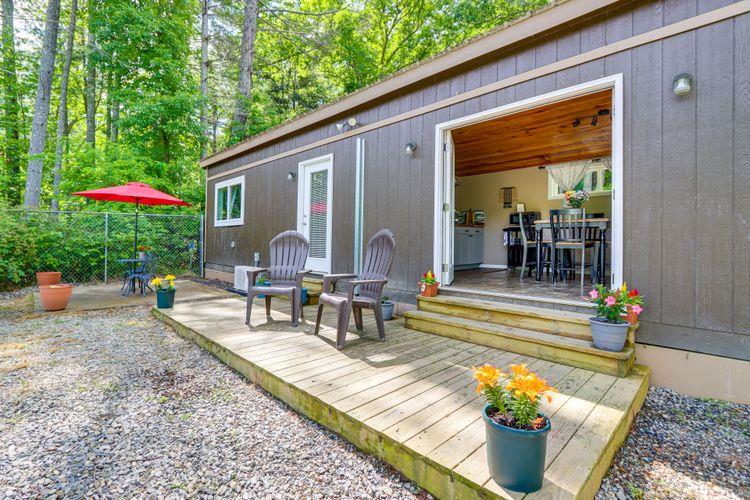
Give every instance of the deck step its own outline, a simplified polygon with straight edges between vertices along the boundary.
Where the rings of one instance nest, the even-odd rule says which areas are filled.
[[[622,352],[610,352],[596,349],[590,340],[565,336],[484,321],[423,310],[415,310],[405,313],[405,323],[408,328],[457,339],[538,358],[622,377],[626,376],[634,364],[634,347],[626,347]]]
[[[525,329],[532,330],[591,341],[592,340],[589,322],[590,314],[586,314],[515,304],[481,300],[452,296],[439,295],[435,297],[417,297],[419,310],[427,311]]]

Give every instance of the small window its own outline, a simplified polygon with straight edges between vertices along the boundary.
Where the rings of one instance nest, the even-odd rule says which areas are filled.
[[[215,226],[227,226],[242,225],[244,221],[244,199],[245,195],[244,182],[244,176],[220,182],[215,185]]]
[[[605,195],[610,193],[612,189],[612,174],[611,170],[606,169],[603,164],[594,164],[588,171],[580,182],[575,186],[574,190],[585,190],[591,195]],[[562,188],[561,189],[549,174],[548,177],[548,199],[564,199],[564,194]]]

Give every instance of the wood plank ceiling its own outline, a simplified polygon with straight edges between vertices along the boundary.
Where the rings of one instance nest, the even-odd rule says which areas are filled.
[[[452,134],[455,148],[455,168],[457,176],[472,175],[608,156],[611,149],[611,115],[598,116],[596,125],[592,125],[592,116],[597,115],[600,110],[611,110],[612,90],[607,90],[543,106],[453,130]],[[580,123],[577,127],[572,124],[578,118]]]

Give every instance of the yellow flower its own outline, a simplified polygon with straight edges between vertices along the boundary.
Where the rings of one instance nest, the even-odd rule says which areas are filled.
[[[514,376],[506,386],[507,391],[511,391],[516,399],[525,394],[533,404],[540,396],[546,396],[549,402],[552,397],[547,393],[556,392],[556,389],[547,385],[546,380],[539,378],[535,373],[528,373],[530,374]]]
[[[156,277],[152,279],[151,284],[157,287],[159,287],[163,281],[162,278]]]
[[[165,279],[169,281],[174,281],[176,276],[169,274],[165,276]]]
[[[495,387],[500,379],[504,374],[500,369],[488,364],[480,367],[472,367],[472,369],[474,376],[478,383],[477,389],[477,393],[481,393],[484,387]]]
[[[522,364],[518,365],[514,364],[515,365],[511,365],[511,369],[513,377],[520,376],[524,376],[529,374],[529,371],[526,364]]]
[[[620,289],[621,292],[627,292],[627,285],[624,281]]]

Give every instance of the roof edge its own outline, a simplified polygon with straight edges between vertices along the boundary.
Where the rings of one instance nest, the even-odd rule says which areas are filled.
[[[304,114],[286,121],[212,155],[200,160],[200,167],[206,168],[233,157],[289,135],[396,91],[402,88],[416,84],[436,75],[464,65],[494,52],[531,38],[558,27],[572,22],[608,7],[624,2],[624,0],[553,0],[552,4],[500,26],[485,34],[439,53],[432,57],[409,66],[387,77]]]

